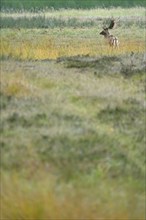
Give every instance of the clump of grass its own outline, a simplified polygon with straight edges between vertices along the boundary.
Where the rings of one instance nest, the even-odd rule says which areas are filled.
[[[3,74],[2,73],[1,80],[1,92],[6,95],[5,96],[9,97],[13,96],[18,97],[25,97],[31,95],[33,95],[33,93],[35,89],[27,79],[20,74],[18,73],[12,73],[9,77]]]
[[[39,171],[33,178],[31,177],[28,179],[19,175],[15,173],[8,175],[2,175],[1,206],[1,219],[9,220],[16,219],[49,219],[47,220],[56,219],[95,219],[99,218],[116,220],[119,219],[131,219],[135,218],[139,220],[144,220],[144,209],[143,196],[138,195],[138,193],[133,193],[133,188],[127,187],[127,184],[121,184],[124,186],[122,188],[120,184],[115,184],[114,181],[106,180],[98,180],[97,176],[96,188],[93,189],[90,183],[90,177],[85,177],[78,181],[78,185],[69,183],[62,183],[58,184],[55,177],[47,174],[43,171]],[[88,182],[83,184],[83,180]]]
[[[6,108],[11,100],[12,96],[10,95],[8,95],[4,94],[1,90],[0,92],[0,101],[1,99],[0,106],[1,110]]]
[[[48,18],[42,15],[38,15],[40,16],[35,16],[25,17],[27,16],[21,17],[19,16],[15,18],[11,17],[2,17],[1,22],[1,28],[55,28],[60,27],[58,28],[72,27],[76,28],[91,27],[97,25],[97,22],[93,20],[84,20],[86,21],[79,20],[76,18],[72,18],[64,19],[52,17]]]
[[[116,56],[113,56],[91,57],[88,55],[83,56],[78,55],[80,56],[66,57],[65,57],[57,59],[57,62],[64,62],[66,67],[69,68],[98,68],[101,72],[104,69],[106,69],[106,66],[111,65],[113,62],[121,60],[120,59],[120,58]]]

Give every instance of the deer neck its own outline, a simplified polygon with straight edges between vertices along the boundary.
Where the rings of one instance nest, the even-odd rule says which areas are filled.
[[[110,37],[110,33],[108,32],[103,36],[107,39]]]

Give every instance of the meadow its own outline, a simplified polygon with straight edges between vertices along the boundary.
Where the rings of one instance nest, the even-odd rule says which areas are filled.
[[[85,219],[96,220],[100,219],[107,220],[144,220],[146,216],[145,209],[145,160],[146,102],[145,95],[146,91],[145,68],[146,63],[145,42],[145,11],[144,7],[124,8],[119,7],[108,9],[99,8],[93,9],[48,9],[36,11],[1,10],[1,40],[0,44],[1,72],[0,82],[1,86],[0,96],[1,100],[1,192],[1,208],[0,219],[5,220],[62,220],[66,219],[70,220]],[[117,24],[111,32],[119,38],[120,42],[119,48],[115,49],[110,48],[99,34],[104,24],[108,26],[109,20],[113,15]]]

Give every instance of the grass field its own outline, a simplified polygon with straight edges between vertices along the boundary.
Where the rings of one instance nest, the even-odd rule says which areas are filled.
[[[21,12],[14,10],[1,12],[1,40],[0,44],[1,52],[1,89],[0,93],[1,101],[1,200],[1,210],[0,219],[5,220],[63,220],[92,219],[129,220],[145,220],[145,214],[145,143],[146,119],[145,115],[146,103],[145,66],[146,62],[145,45],[145,11],[143,7],[137,7],[126,9],[121,8],[80,10],[73,9],[49,10],[35,12],[25,11]],[[102,29],[103,24],[107,24],[113,15],[117,22],[117,27],[110,32],[119,37],[120,43],[119,48],[113,51],[99,34]]]

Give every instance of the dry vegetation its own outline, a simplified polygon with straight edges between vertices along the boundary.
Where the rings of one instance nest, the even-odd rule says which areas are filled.
[[[88,55],[92,56],[101,55],[99,56],[106,55],[110,56],[114,55],[118,55],[128,53],[132,51],[135,53],[139,53],[144,51],[144,47],[145,43],[141,36],[145,37],[142,31],[139,40],[130,39],[126,39],[128,36],[125,38],[123,36],[119,36],[120,40],[120,48],[114,51],[106,45],[106,40],[104,43],[104,39],[99,39],[102,37],[98,35],[100,30],[93,29],[75,29],[76,34],[73,33],[74,29],[67,29],[63,30],[57,29],[56,30],[50,31],[35,30],[31,31],[13,31],[14,35],[11,40],[11,29],[8,33],[8,37],[6,36],[2,37],[1,54],[3,58],[8,57],[12,57],[16,59],[26,60],[28,59],[32,60],[51,59],[55,59],[59,57],[65,56]],[[33,41],[33,37],[39,35],[39,36]],[[24,41],[24,36],[29,39],[25,40]],[[86,33],[90,38],[85,37]],[[93,38],[90,34],[95,34]],[[68,37],[64,37],[67,33]],[[122,34],[122,28],[121,31]]]
[[[1,88],[1,128],[1,212],[0,216],[2,220],[51,220],[55,219],[62,220],[92,219],[129,220],[145,220],[145,129],[145,113],[146,105],[145,94],[146,90],[145,81],[145,54],[144,47],[145,43],[144,28],[144,8],[119,9],[104,10],[100,9],[86,11],[82,10],[75,10],[43,11],[46,19],[55,18],[51,24],[46,20],[47,27],[36,26],[41,14],[21,13],[2,13],[1,46],[1,76],[0,80]],[[103,20],[111,15],[120,16],[119,26],[112,32],[120,38],[120,48],[116,50],[109,48],[99,34]],[[31,29],[19,26],[20,16],[23,25],[26,25],[29,18]],[[33,23],[34,16],[38,18],[37,22]],[[9,23],[10,19],[15,19],[14,23]],[[97,10],[99,14],[98,19],[96,15]],[[91,17],[93,21],[89,24]]]

